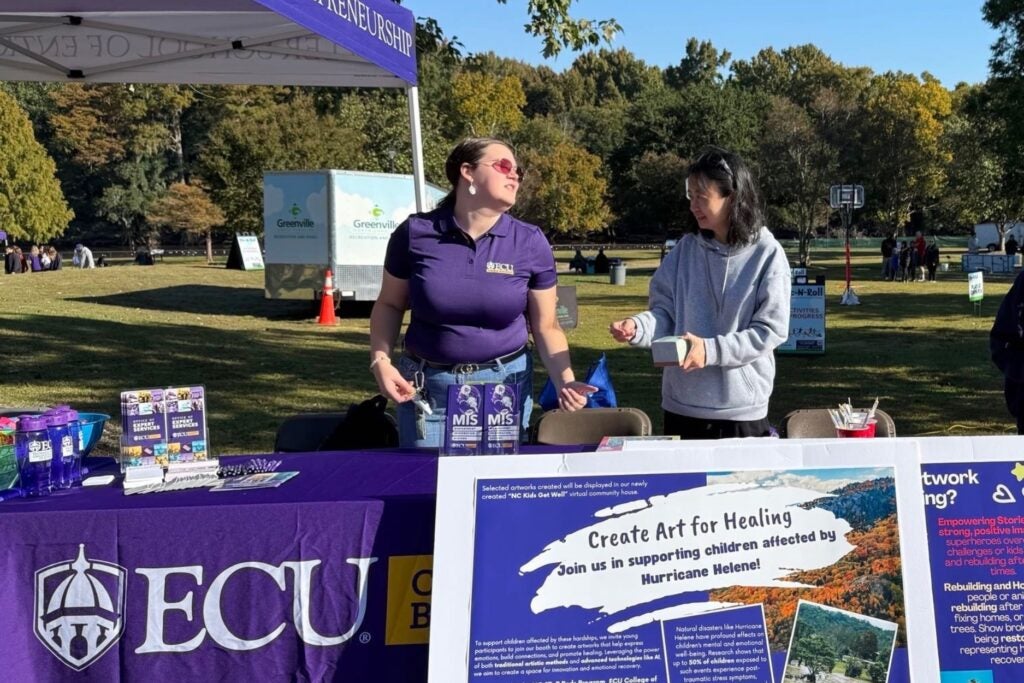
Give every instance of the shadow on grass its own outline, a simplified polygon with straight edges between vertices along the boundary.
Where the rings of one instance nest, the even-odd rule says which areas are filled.
[[[221,453],[217,443],[226,443],[249,452],[270,452],[277,427],[287,415],[304,412],[343,410],[353,401],[366,399],[378,391],[366,367],[368,339],[365,333],[324,329],[313,326],[278,336],[253,335],[251,330],[228,330],[214,327],[131,323],[39,315],[28,318],[8,318],[4,325],[35,359],[60,358],[61,363],[39,362],[33,368],[34,380],[41,385],[86,387],[98,400],[87,408],[111,414],[116,424],[120,413],[119,392],[133,388],[202,384],[207,388],[209,432],[214,453]],[[355,346],[344,349],[342,341]],[[16,347],[7,350],[20,356]]]
[[[101,296],[72,298],[67,300],[110,306],[198,314],[262,317],[274,320],[300,320],[316,318],[319,312],[319,304],[311,300],[298,300],[266,299],[262,289],[197,284],[193,285],[181,285]],[[368,319],[374,303],[342,301],[337,310],[337,315],[345,318]]]
[[[179,285],[100,296],[72,298],[68,300],[101,305],[162,311],[201,314],[264,317],[282,317],[286,319],[290,316],[310,317],[311,303],[306,301],[265,299],[263,289],[196,284],[192,285]]]

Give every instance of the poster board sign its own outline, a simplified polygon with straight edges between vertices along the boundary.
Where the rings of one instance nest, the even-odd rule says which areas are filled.
[[[829,641],[833,652],[851,653],[850,633],[875,644],[842,665],[884,668],[887,681],[938,680],[927,591],[905,590],[905,586],[928,585],[925,563],[901,561],[924,553],[924,510],[914,441],[879,439],[867,445],[832,442],[755,442],[742,446],[698,442],[658,444],[657,449],[605,454],[521,455],[511,458],[447,458],[440,461],[434,568],[433,621],[447,626],[432,632],[429,681],[649,681],[726,680],[776,683],[826,671],[824,662],[812,662],[804,636],[809,629]]]
[[[264,264],[262,251],[257,236],[250,234],[236,234],[232,242],[226,265],[228,269],[255,270],[264,270]]]
[[[925,496],[929,559],[941,681],[1007,683],[1024,680],[1024,491],[1021,483],[1024,479],[1020,436],[929,439],[921,441],[921,475]]]
[[[982,271],[968,273],[968,289],[969,301],[974,302],[979,302],[983,300],[984,292],[984,277]]]
[[[825,350],[825,284],[798,284],[795,279],[791,287],[790,322],[789,336],[786,341],[776,349],[779,353],[798,354],[823,354]]]
[[[260,244],[256,235],[248,234],[235,236],[240,252],[242,269],[247,271],[252,270],[264,270],[264,265],[263,256]]]

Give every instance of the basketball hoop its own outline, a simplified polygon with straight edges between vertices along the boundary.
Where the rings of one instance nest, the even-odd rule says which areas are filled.
[[[845,236],[846,278],[846,289],[840,301],[841,305],[859,305],[860,301],[853,289],[851,283],[850,229],[852,222],[852,209],[863,208],[865,195],[864,187],[860,185],[841,184],[831,186],[829,193],[830,208],[839,210],[843,223]]]

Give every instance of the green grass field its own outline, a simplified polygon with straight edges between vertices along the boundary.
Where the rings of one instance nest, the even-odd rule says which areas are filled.
[[[298,412],[343,410],[349,403],[370,397],[377,390],[367,369],[368,307],[341,309],[342,321],[335,329],[316,325],[308,302],[264,300],[262,272],[238,272],[196,261],[175,260],[152,267],[121,266],[85,271],[69,269],[53,273],[0,277],[0,343],[6,367],[0,387],[0,406],[35,406],[62,403],[113,415],[98,452],[116,452],[120,392],[125,389],[201,383],[207,386],[211,448],[215,454],[269,451],[281,417]],[[855,253],[853,278],[861,306],[839,306],[844,285],[841,251],[817,251],[809,275],[827,275],[826,351],[823,356],[780,356],[770,418],[776,424],[789,410],[830,406],[848,397],[861,406],[880,396],[880,406],[894,417],[899,435],[935,435],[1013,433],[1013,425],[1002,401],[1001,377],[987,356],[988,328],[1011,278],[989,276],[980,317],[967,300],[966,276],[960,272],[940,273],[938,283],[887,283],[879,279],[880,259],[873,250]],[[581,379],[588,365],[606,351],[620,404],[645,409],[660,430],[660,373],[651,366],[649,352],[614,344],[607,332],[609,322],[645,308],[648,279],[658,262],[658,251],[608,253],[628,260],[627,286],[610,285],[608,276],[562,275],[559,282],[578,286],[580,326],[568,333],[577,374]],[[565,269],[572,252],[559,252],[560,270]]]

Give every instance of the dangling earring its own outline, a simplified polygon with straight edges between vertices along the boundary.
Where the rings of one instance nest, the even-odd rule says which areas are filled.
[[[470,184],[468,188],[468,191],[470,195],[476,195],[477,191],[474,184]]]

